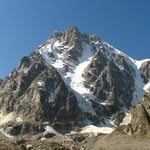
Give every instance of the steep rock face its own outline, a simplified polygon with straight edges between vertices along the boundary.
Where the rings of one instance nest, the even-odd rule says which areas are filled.
[[[78,57],[81,57],[82,55],[83,48],[82,47],[82,43],[84,42],[88,44],[89,42],[89,37],[84,33],[80,33],[76,27],[72,27],[70,28],[66,31],[63,33],[62,34],[59,40],[60,42],[64,42],[64,44],[65,44],[69,47],[70,47],[69,51],[66,51],[63,58],[65,60],[69,60],[71,59],[77,62],[78,62]]]
[[[150,83],[150,60],[145,62],[141,65],[140,70],[146,84],[149,80]]]
[[[128,133],[129,134],[146,135],[150,135],[150,96],[149,94],[145,94],[140,103],[135,106],[131,112],[131,123],[126,127],[124,131]]]
[[[2,81],[0,88],[0,107],[2,115],[7,115],[13,112],[13,115],[10,121],[18,121],[18,117],[20,122],[28,121],[35,122],[49,122],[51,126],[58,122],[62,124],[68,122],[75,122],[83,120],[82,113],[79,107],[78,107],[76,98],[72,92],[69,92],[66,86],[61,77],[54,67],[50,66],[45,66],[44,61],[40,54],[34,51],[29,57],[23,57],[19,65],[6,79]],[[6,125],[4,129],[8,129]],[[9,128],[9,123],[8,126]],[[17,131],[12,131],[15,132]]]
[[[14,108],[14,104],[16,103],[18,98],[24,94],[24,93],[28,88],[33,80],[37,77],[40,72],[46,68],[46,66],[44,66],[42,57],[38,54],[34,52],[29,56],[31,57],[23,57],[20,63],[16,69],[14,69],[12,73],[7,78],[2,81],[0,88],[0,103],[1,113],[6,114],[12,112]]]
[[[133,99],[134,83],[135,72],[132,66],[128,64],[124,57],[120,55],[115,53],[112,49],[108,55],[107,55],[106,51],[107,49],[107,45],[103,45],[103,46],[96,48],[98,49],[92,59],[92,60],[85,70],[82,76],[86,79],[85,84],[85,85],[90,88],[90,91],[97,97],[96,101],[99,103],[103,104],[103,107],[106,115],[111,115],[111,117],[113,113],[113,118],[115,125],[119,125],[122,120],[123,116],[124,118],[123,108],[127,108],[128,109],[130,108],[132,99]]]
[[[53,67],[48,67],[41,73],[39,75],[31,84],[28,89],[20,98],[16,104],[16,106],[14,109],[16,113],[20,115],[21,114],[25,117],[27,116],[32,119],[34,119],[38,121],[48,121],[53,122],[55,119],[56,123],[58,121],[68,121],[73,118],[76,120],[78,117],[79,110],[75,96],[71,93],[69,93],[63,81],[60,76],[57,72]],[[32,111],[32,114],[28,113]],[[62,118],[62,114],[64,115]]]

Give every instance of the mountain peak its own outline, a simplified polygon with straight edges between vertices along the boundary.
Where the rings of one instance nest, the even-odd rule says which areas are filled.
[[[76,26],[72,26],[70,27],[65,31],[68,32],[73,32],[78,33],[79,31],[79,30]]]
[[[80,33],[77,27],[71,27],[66,30],[67,31],[61,32],[57,32],[53,33],[51,37],[49,39],[44,45],[40,46],[39,46],[38,50],[45,60],[47,65],[52,64],[53,64],[58,61],[58,57],[61,63],[69,65],[74,66],[79,63],[79,59],[82,55],[83,50],[86,45],[87,45],[91,46],[90,41],[90,36],[85,33]]]
[[[76,27],[72,27],[68,28],[65,32],[64,31],[60,38],[60,41],[63,42],[65,41],[67,45],[74,47],[78,47],[80,49],[82,46],[81,45],[83,41],[89,42],[89,38],[88,35],[87,35],[84,33],[79,32],[78,28]]]
[[[64,132],[68,132],[74,128],[76,124],[79,128],[88,124],[108,127],[115,128],[114,124],[119,126],[127,112],[131,109],[133,102],[139,102],[143,94],[143,81],[140,75],[140,72],[130,57],[124,54],[107,43],[102,41],[98,38],[79,31],[77,27],[69,27],[66,31],[53,33],[51,37],[34,52],[28,56],[24,57],[18,67],[14,70],[10,76],[2,81],[0,79],[0,108],[3,114],[8,115],[12,113],[14,117],[8,120],[24,124],[25,120],[33,122],[37,121],[42,123],[46,121],[50,124],[49,125],[62,132],[62,130],[67,130]],[[149,69],[146,68],[150,65],[146,63],[143,67],[145,78],[149,79]],[[9,128],[9,124],[7,124],[5,130]],[[14,124],[12,130],[16,129]]]

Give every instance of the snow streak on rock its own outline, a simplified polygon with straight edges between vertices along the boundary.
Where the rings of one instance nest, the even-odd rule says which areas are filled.
[[[83,49],[82,55],[79,59],[79,60],[78,64],[73,64],[73,62],[67,62],[68,67],[68,71],[66,72],[64,71],[63,66],[64,66],[66,62],[65,63],[62,59],[65,52],[65,51],[60,54],[56,51],[60,51],[62,49],[68,50],[68,52],[70,48],[68,46],[64,46],[63,43],[58,42],[60,41],[54,41],[56,42],[51,42],[50,45],[45,46],[40,49],[39,51],[45,60],[45,64],[54,66],[60,74],[67,86],[73,91],[77,98],[79,106],[83,112],[88,112],[93,114],[94,115],[95,115],[95,111],[93,109],[89,100],[89,99],[93,99],[95,98],[93,94],[89,91],[89,89],[84,86],[84,78],[82,77],[82,73],[83,73],[85,68],[87,67],[91,60],[93,55],[92,46],[89,44],[83,43],[82,47]],[[54,57],[55,58],[51,58],[48,56],[48,52],[49,52],[53,53]]]
[[[113,58],[113,53],[119,54],[119,55],[123,56],[126,60],[127,63],[133,67],[135,72],[134,77],[135,78],[134,81],[135,79],[134,89],[132,102],[132,106],[134,106],[140,101],[144,94],[143,87],[144,87],[144,83],[140,73],[139,69],[142,64],[143,63],[148,60],[148,59],[140,61],[135,60],[127,55],[125,54],[121,51],[117,49],[105,42],[104,41],[104,45],[107,50],[107,53],[109,53],[109,57]],[[120,70],[122,70],[122,67],[117,64],[118,63],[114,60],[117,65],[119,66]],[[127,111],[129,110],[126,110],[126,107],[125,110]]]

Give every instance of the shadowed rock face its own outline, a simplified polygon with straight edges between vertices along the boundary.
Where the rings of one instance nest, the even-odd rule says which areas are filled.
[[[0,80],[0,84],[1,84],[3,80],[1,78]]]
[[[85,70],[82,76],[86,79],[85,84],[85,85],[90,88],[90,91],[97,97],[97,101],[105,103],[104,107],[103,105],[103,111],[104,109],[103,115],[111,115],[116,125],[119,125],[122,120],[124,116],[124,114],[122,110],[123,107],[130,108],[131,104],[132,96],[134,88],[134,71],[132,67],[128,65],[124,58],[122,56],[114,54],[114,58],[107,58],[104,52],[106,48],[100,48],[95,54],[91,62]],[[121,70],[120,67],[124,69]],[[115,64],[118,63],[117,65]]]
[[[143,63],[140,69],[140,70],[146,84],[149,80],[150,82],[150,61],[147,61]]]

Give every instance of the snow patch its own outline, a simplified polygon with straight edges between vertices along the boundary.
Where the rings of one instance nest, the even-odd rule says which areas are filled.
[[[13,120],[14,118],[14,117],[13,113],[10,113],[6,115],[0,114],[0,125],[6,124],[8,122]]]
[[[92,133],[96,136],[100,133],[106,134],[110,134],[114,129],[110,127],[98,127],[93,125],[89,125],[85,127],[84,127],[81,132],[82,133]]]
[[[0,117],[0,125],[2,125],[8,123],[10,121],[22,122],[24,120],[20,117],[18,117],[16,118],[13,112],[6,115],[3,115],[1,112]]]
[[[30,69],[26,67],[26,68],[23,69],[23,71],[26,75]]]
[[[20,117],[17,117],[16,120],[18,122],[22,122],[24,120]]]
[[[29,150],[33,148],[32,144],[27,144],[26,146],[27,150]]]
[[[52,126],[47,125],[45,128],[45,130],[44,134],[48,133],[52,133],[56,135],[62,135],[56,131],[56,130],[51,127]]]
[[[144,89],[146,92],[150,92],[150,82],[148,82],[144,87]]]
[[[44,84],[44,82],[43,81],[39,81],[37,82],[38,86],[42,87]]]
[[[126,115],[123,120],[121,124],[119,125],[128,125],[131,121],[131,113],[126,113]]]
[[[139,70],[144,62],[145,64],[145,62],[150,61],[150,59],[144,59],[142,60],[135,60],[134,62],[136,65]]]

